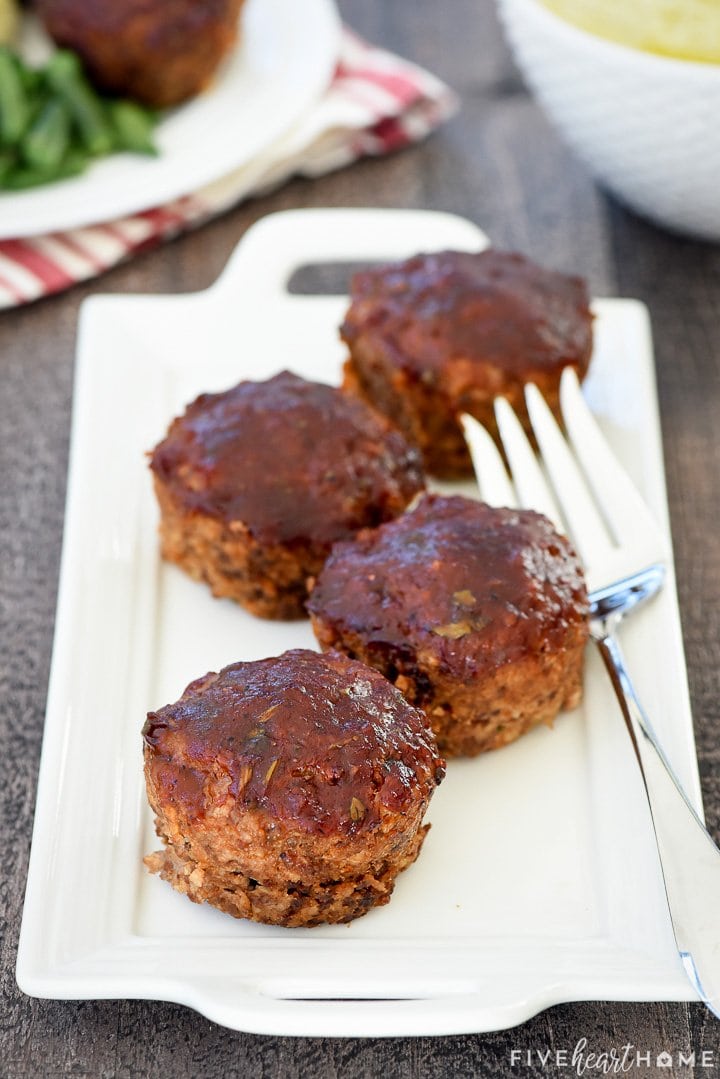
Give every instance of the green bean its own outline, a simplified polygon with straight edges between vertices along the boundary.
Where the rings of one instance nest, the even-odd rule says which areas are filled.
[[[43,185],[55,179],[55,177],[45,172],[24,168],[12,169],[0,178],[0,188],[4,191],[16,191],[23,190]]]
[[[52,182],[77,176],[84,171],[88,163],[88,155],[70,151],[55,169],[40,169],[29,167],[20,167],[12,168],[4,175],[0,174],[0,189],[7,191],[18,191],[40,186]]]
[[[81,174],[86,171],[91,159],[87,152],[83,148],[70,147],[60,164],[58,170],[58,179],[67,179]]]
[[[0,141],[6,145],[15,145],[22,137],[30,119],[30,109],[19,72],[12,54],[9,50],[3,47],[0,51]]]
[[[7,174],[15,167],[17,159],[15,153],[9,149],[4,150],[0,150],[0,188],[2,185],[2,179]]]
[[[43,89],[43,78],[41,69],[29,66],[16,52],[12,52],[12,57],[21,82],[24,90],[30,97]]]
[[[32,123],[21,143],[21,153],[26,163],[33,168],[52,171],[59,166],[67,151],[70,139],[70,126],[67,110],[63,102],[57,99],[50,99],[43,107]]]
[[[0,190],[18,191],[78,175],[86,169],[92,158],[121,150],[151,155],[158,153],[153,138],[153,129],[159,117],[157,112],[130,100],[106,99],[98,95],[87,80],[79,56],[67,50],[57,50],[43,68],[32,68],[11,50],[0,46]]]
[[[153,130],[155,123],[155,117],[147,110],[135,102],[127,100],[113,100],[108,102],[107,109],[114,131],[116,148],[123,150],[150,155],[157,155],[158,151],[153,139]]]
[[[44,70],[45,79],[50,87],[65,103],[79,133],[83,145],[92,155],[101,155],[111,152],[113,148],[112,134],[107,123],[101,101],[83,75],[81,64],[77,56],[66,50],[59,50],[51,58]]]

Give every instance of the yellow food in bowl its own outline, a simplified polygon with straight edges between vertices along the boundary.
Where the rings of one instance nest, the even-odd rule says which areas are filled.
[[[707,63],[720,63],[720,0],[541,0],[544,6],[565,20],[588,32],[609,40],[644,51],[682,59]]]

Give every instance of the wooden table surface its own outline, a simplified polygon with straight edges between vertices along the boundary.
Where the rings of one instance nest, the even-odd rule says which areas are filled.
[[[247,227],[268,211],[305,206],[377,206],[443,209],[474,218],[499,246],[522,250],[546,264],[587,276],[594,296],[634,296],[648,303],[653,324],[667,476],[684,636],[706,814],[715,838],[720,834],[720,578],[720,248],[669,235],[634,216],[603,193],[563,146],[525,89],[508,55],[489,0],[363,0],[340,0],[343,17],[360,32],[433,70],[456,88],[462,99],[462,112],[424,144],[383,160],[368,160],[321,180],[292,182],[271,197],[248,203],[199,231],[136,259],[93,284],[0,317],[0,606],[3,644],[0,665],[2,844],[2,1017],[0,1021],[0,1074],[4,1076],[141,1076],[374,1077],[566,1074],[568,1070],[534,1061],[511,1068],[511,1050],[571,1049],[581,1037],[598,1050],[630,1044],[651,1055],[642,1075],[670,1074],[654,1065],[659,1051],[697,1053],[697,1064],[675,1074],[706,1076],[720,1071],[720,1026],[700,1005],[583,1003],[555,1007],[514,1030],[479,1036],[382,1040],[269,1038],[232,1033],[177,1005],[140,1002],[58,1002],[27,999],[15,986],[14,965],[29,849],[50,657],[63,521],[76,323],[79,305],[91,292],[183,292],[211,284]],[[700,1050],[715,1052],[714,1069],[699,1067]]]

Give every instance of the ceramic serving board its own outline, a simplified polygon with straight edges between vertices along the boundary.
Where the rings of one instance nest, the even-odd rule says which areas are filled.
[[[147,456],[172,419],[195,395],[289,368],[306,377],[337,383],[344,354],[337,333],[346,297],[289,294],[286,286],[295,269],[307,263],[386,259],[444,247],[477,250],[488,241],[471,222],[441,213],[383,210],[312,210],[268,216],[248,232],[216,285],[196,295],[97,297],[85,302],[80,324],[64,552],[32,853],[17,969],[19,985],[28,994],[56,998],[146,998],[178,1001],[231,1028],[280,1035],[399,1035],[480,1032],[517,1024],[550,1004],[577,999],[648,1000],[693,999],[671,936],[652,830],[636,764],[612,691],[594,652],[587,657],[585,703],[506,749],[473,760],[452,761],[430,808],[432,827],[419,861],[400,876],[392,902],[349,925],[292,930],[243,922],[190,902],[143,868],[142,856],[157,846],[144,793],[140,732],[146,712],[177,698],[191,679],[238,659],[253,659],[315,644],[308,624],[260,621],[160,561]],[[630,299],[595,302],[595,350],[584,392],[612,444],[666,529],[668,522],[649,323],[644,307]],[[697,806],[699,790],[673,572],[662,595],[623,628],[623,642],[641,694],[672,761]]]

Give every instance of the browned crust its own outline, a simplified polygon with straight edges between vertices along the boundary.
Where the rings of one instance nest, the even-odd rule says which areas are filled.
[[[408,701],[425,710],[436,736],[440,752],[447,757],[474,756],[509,744],[534,727],[543,724],[551,726],[560,711],[577,707],[582,697],[583,659],[587,634],[581,625],[569,634],[566,646],[551,653],[539,652],[515,663],[499,667],[481,679],[465,684],[440,671],[436,656],[420,653],[413,657],[396,652],[390,655],[371,648],[358,636],[330,625],[319,615],[312,615],[312,626],[322,649],[339,650],[352,657],[373,666],[398,687]]]
[[[221,61],[235,43],[242,0],[175,0],[157,3],[146,0],[38,0],[38,11],[49,34],[58,45],[72,49],[79,54],[96,86],[110,92],[127,95],[154,107],[168,107],[189,98],[206,87]]]
[[[214,596],[229,598],[241,604],[253,615],[264,618],[289,620],[306,618],[307,581],[319,572],[327,555],[327,548],[318,545],[297,543],[290,548],[284,544],[259,543],[242,522],[227,523],[217,518],[189,511],[157,477],[152,478],[161,513],[159,531],[162,558],[178,566],[194,579],[208,584]]]
[[[147,867],[195,902],[207,902],[236,917],[290,926],[348,921],[389,900],[397,874],[416,859],[427,830],[422,818],[445,767],[426,717],[413,707],[379,673],[342,656],[295,649],[279,657],[233,664],[195,680],[177,702],[149,714],[143,731],[147,798],[155,814],[156,830],[165,847],[145,858]]]
[[[351,537],[358,529],[396,517],[425,485],[419,453],[387,419],[356,397],[321,383],[310,382],[286,371],[266,381],[245,381],[219,394],[201,394],[171,423],[164,439],[154,449],[149,460],[161,513],[160,537],[163,557],[210,586],[214,595],[234,599],[256,615],[269,618],[302,618],[308,580],[319,572],[335,541]]]
[[[361,339],[352,347],[352,355],[346,360],[343,370],[343,389],[356,395],[392,419],[409,440],[421,450],[425,471],[439,478],[449,480],[466,478],[474,475],[471,457],[458,418],[458,404],[439,388],[431,388],[414,379],[404,370],[387,366],[381,350],[376,349],[371,341]],[[523,382],[490,378],[485,386],[478,384],[466,390],[460,409],[476,418],[500,444],[493,402],[498,394],[506,398],[517,414],[527,434],[534,437],[525,402]],[[559,376],[535,371],[532,379],[556,417],[560,419],[559,394]],[[576,365],[568,364],[582,378],[585,372]]]
[[[563,367],[572,366],[582,380],[586,373],[592,349],[592,320],[584,281],[548,270],[520,255],[491,249],[477,254],[449,251],[425,254],[354,275],[351,302],[340,332],[351,353],[345,367],[345,386],[389,416],[422,451],[427,471],[446,479],[472,475],[471,461],[457,417],[464,411],[474,416],[497,437],[492,401],[499,395],[507,397],[530,432],[524,400],[524,384],[534,381],[556,413],[559,382]]]
[[[364,915],[372,908],[386,904],[392,895],[397,875],[416,860],[429,827],[425,825],[409,837],[400,850],[358,866],[356,875],[346,876],[341,879],[291,880],[273,873],[272,864],[264,874],[255,859],[246,873],[234,861],[228,869],[201,858],[197,861],[185,851],[180,858],[172,845],[146,856],[144,862],[150,872],[158,874],[176,890],[196,903],[207,903],[237,918],[288,927],[313,927],[321,924],[344,923]],[[156,825],[159,832],[163,826],[158,819]]]
[[[429,717],[443,754],[469,756],[504,745],[539,723],[550,724],[561,709],[575,707],[580,699],[584,647],[588,636],[588,599],[580,561],[566,537],[560,536],[548,519],[532,511],[497,508],[461,496],[425,495],[411,512],[378,528],[365,530],[351,543],[337,544],[318,578],[307,604],[315,633],[322,649],[336,649],[377,669]]]

